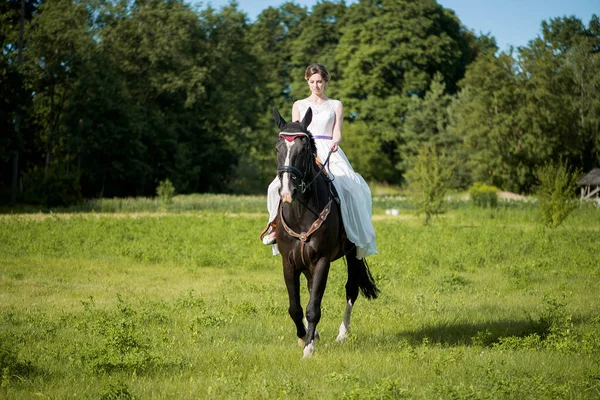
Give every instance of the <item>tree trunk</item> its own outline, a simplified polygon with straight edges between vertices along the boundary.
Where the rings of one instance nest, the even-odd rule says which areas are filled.
[[[13,155],[13,164],[10,205],[12,207],[16,205],[18,174],[20,140],[21,113],[21,109],[18,107],[15,119],[15,135],[16,133],[15,147]],[[20,15],[20,26],[18,48],[17,67],[20,71],[20,67],[22,64],[22,52],[24,37],[24,29],[25,7],[25,0],[21,0]]]
[[[52,140],[54,125],[53,121],[54,119],[54,89],[55,87],[53,82],[51,87],[50,96],[49,119],[47,141],[47,147],[45,163],[44,176],[44,180],[46,183],[48,176],[50,163],[51,159],[52,145],[53,145]]]

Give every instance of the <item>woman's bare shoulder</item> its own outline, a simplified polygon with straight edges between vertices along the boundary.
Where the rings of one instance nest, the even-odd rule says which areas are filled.
[[[343,105],[341,101],[340,100],[332,99],[330,100],[332,101],[334,110],[343,109]]]

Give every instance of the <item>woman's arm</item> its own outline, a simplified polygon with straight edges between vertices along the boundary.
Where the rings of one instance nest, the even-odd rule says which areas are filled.
[[[292,121],[300,121],[300,113],[299,108],[297,104],[297,102],[294,102],[292,109]]]
[[[335,118],[333,130],[333,135],[332,139],[334,143],[332,149],[334,152],[337,151],[339,143],[342,141],[342,135],[343,113],[343,106],[341,102],[339,102],[339,105],[336,110],[335,114]]]

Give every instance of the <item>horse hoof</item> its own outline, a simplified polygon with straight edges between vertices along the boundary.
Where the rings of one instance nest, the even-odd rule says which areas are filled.
[[[339,333],[336,339],[336,342],[344,342],[348,337],[349,333],[349,329],[348,329],[342,324],[339,329]]]
[[[303,348],[305,347],[305,338],[298,338],[298,345]]]
[[[304,360],[306,358],[311,358],[313,355],[315,351],[315,347],[313,343],[314,342],[311,342],[304,347],[303,356]]]
[[[336,342],[341,343],[343,343],[347,338],[348,337],[346,333],[342,334],[341,333],[337,336],[336,341]]]

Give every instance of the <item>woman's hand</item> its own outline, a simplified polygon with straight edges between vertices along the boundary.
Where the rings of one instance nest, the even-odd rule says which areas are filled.
[[[339,145],[338,147],[338,142],[334,142],[331,148],[332,153],[333,152],[337,152]]]

